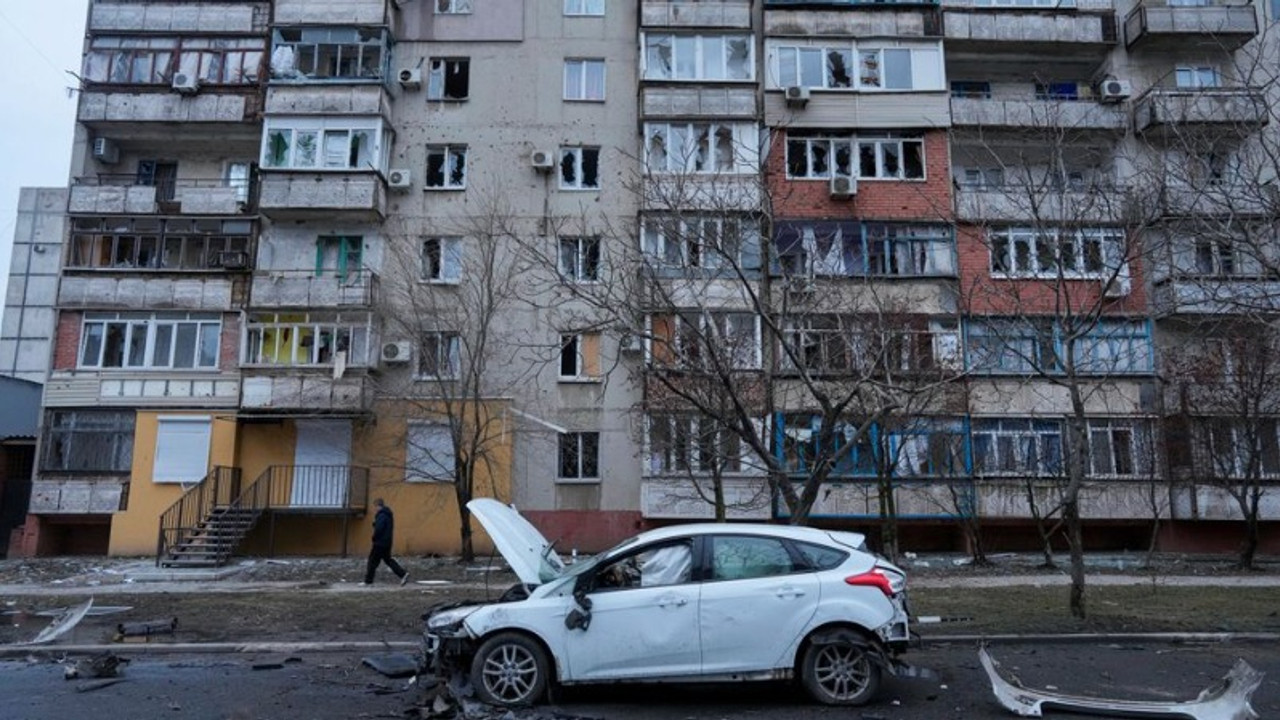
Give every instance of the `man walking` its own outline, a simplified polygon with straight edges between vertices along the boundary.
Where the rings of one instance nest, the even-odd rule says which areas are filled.
[[[382,498],[374,499],[376,510],[373,526],[372,546],[368,559],[365,577],[363,585],[368,586],[372,585],[379,563],[384,562],[399,578],[402,586],[408,582],[408,574],[391,555],[391,550],[394,532],[394,520],[392,512],[385,504]]]

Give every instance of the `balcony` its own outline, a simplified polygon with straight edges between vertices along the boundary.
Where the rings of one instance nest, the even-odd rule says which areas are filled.
[[[684,27],[750,29],[752,0],[703,0],[699,1],[681,0],[641,0],[640,27]]]
[[[1175,136],[1182,132],[1194,130],[1213,130],[1237,137],[1250,133],[1270,122],[1266,95],[1262,89],[1249,87],[1218,87],[1184,88],[1158,86],[1150,89],[1134,102],[1134,122],[1136,131],[1156,137]]]
[[[1001,186],[979,185],[960,185],[955,188],[956,216],[957,221],[982,222],[1106,223],[1122,222],[1128,211],[1129,206],[1125,189],[1117,186],[1101,186],[1093,188],[1054,187],[1047,184],[1039,186],[1005,184]]]
[[[254,274],[251,295],[251,306],[259,309],[282,308],[317,308],[372,307],[377,298],[378,276],[370,270],[364,270],[340,273],[328,272],[318,275],[315,270],[305,271],[261,271]]]
[[[111,514],[122,511],[126,495],[127,478],[112,477],[87,479],[81,478],[60,478],[45,476],[36,478],[33,483],[27,512],[37,515],[68,515]]]
[[[1142,0],[1125,19],[1126,48],[1159,51],[1210,48],[1229,52],[1237,49],[1258,34],[1258,24],[1256,10],[1248,0],[1195,0],[1173,3],[1166,0]]]
[[[256,2],[148,2],[92,3],[87,29],[91,34],[108,33],[188,33],[192,32],[215,33],[222,35],[265,33],[270,12],[268,1]]]
[[[262,170],[259,207],[262,214],[274,220],[306,220],[310,219],[353,222],[382,222],[386,213],[386,189],[381,174],[376,171],[358,171],[324,172],[281,170]]]
[[[675,477],[671,478],[645,478],[641,485],[641,510],[643,517],[650,519],[693,521],[714,519],[714,509],[687,478]],[[724,493],[728,520],[744,520],[767,521],[772,518],[767,484],[762,478],[742,477],[724,478]]]
[[[137,174],[103,174],[76,178],[71,186],[68,212],[72,214],[154,214],[162,212],[169,214],[214,215],[237,215],[249,211],[253,204],[249,180],[231,181],[221,178],[184,178],[156,184],[139,184]]]
[[[829,37],[836,36],[869,37],[939,38],[943,33],[942,13],[937,0],[878,1],[850,0],[826,2],[771,0],[765,3],[764,32],[765,37]]]
[[[114,407],[191,407],[193,403],[201,407],[236,407],[240,396],[240,379],[238,375],[204,372],[125,371],[113,370],[108,372],[90,371],[55,371],[45,384],[45,404],[50,407],[81,407],[85,406]]]
[[[349,116],[391,118],[391,98],[385,82],[375,78],[357,81],[362,84],[349,83],[330,85],[320,82],[303,82],[296,84],[273,84],[267,91],[264,114],[271,116]]]
[[[1081,0],[1077,2],[1031,2],[1013,7],[1006,5],[995,6],[980,0],[943,0],[944,24],[949,66],[956,60],[971,56],[979,60],[994,53],[1047,54],[1057,59],[1069,61],[1086,57],[1100,62],[1118,40],[1116,15],[1111,0]]]
[[[77,120],[95,132],[121,142],[171,142],[188,137],[208,138],[216,135],[221,142],[252,143],[261,138],[260,117],[262,98],[255,87],[220,92],[211,90],[193,94],[179,94],[165,84],[149,91],[89,89],[81,93],[77,113]]]
[[[274,23],[278,25],[386,25],[390,11],[388,0],[344,0],[340,2],[315,2],[315,0],[276,0],[274,4]]]
[[[766,125],[812,129],[824,128],[841,129],[851,126],[872,129],[900,129],[908,118],[910,126],[945,127],[950,123],[950,109],[946,93],[940,90],[936,92],[866,92],[858,93],[846,91],[812,90],[810,96],[802,107],[795,107],[787,103],[783,92],[766,92],[764,96]]]
[[[756,93],[754,87],[717,87],[713,86],[691,87],[649,86],[641,89],[641,111],[644,118],[698,118],[752,119],[756,118]]]
[[[952,127],[1013,128],[1031,130],[1053,130],[1096,131],[1106,133],[1123,134],[1127,128],[1128,114],[1120,104],[1102,104],[1088,100],[1063,101],[1020,99],[953,97],[950,102]]]
[[[308,412],[312,411],[357,414],[371,410],[374,394],[374,383],[366,374],[351,374],[335,378],[336,370],[323,370],[319,372],[246,366],[243,371],[241,408],[246,411],[291,411]]]
[[[184,310],[208,312],[225,312],[238,309],[235,299],[234,282],[230,277],[204,277],[140,276],[132,274],[109,274],[102,271],[83,274],[64,273],[59,284],[58,305],[68,308],[112,309]]]
[[[1153,291],[1152,304],[1156,316],[1274,313],[1280,310],[1280,279],[1272,277],[1175,276],[1156,284]]]

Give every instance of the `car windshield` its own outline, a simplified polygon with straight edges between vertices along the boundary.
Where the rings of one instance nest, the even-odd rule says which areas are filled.
[[[631,537],[606,551],[597,554],[588,559],[577,562],[566,566],[558,578],[576,577],[595,567],[605,558],[611,557],[620,551],[636,543],[636,537]]]

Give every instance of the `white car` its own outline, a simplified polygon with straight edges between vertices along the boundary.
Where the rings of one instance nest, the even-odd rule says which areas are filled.
[[[541,534],[512,508],[492,499],[475,499],[467,504],[521,581],[494,603],[453,605],[433,610],[426,616],[425,642],[429,666],[439,675],[466,675],[481,700],[505,706],[537,702],[550,683],[771,681],[797,677],[814,700],[827,704],[860,705],[869,702],[878,690],[882,673],[907,667],[895,658],[910,640],[904,571],[866,550],[863,535],[801,527],[758,524],[699,524],[674,526],[644,532],[591,559],[566,566]]]

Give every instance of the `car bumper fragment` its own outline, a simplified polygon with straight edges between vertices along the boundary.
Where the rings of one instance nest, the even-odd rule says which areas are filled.
[[[1192,720],[1257,720],[1259,716],[1249,703],[1252,695],[1261,684],[1264,673],[1255,669],[1242,659],[1218,682],[1202,691],[1194,700],[1172,702],[1150,701],[1113,700],[1040,691],[1024,687],[1015,676],[1007,680],[1000,673],[999,664],[984,647],[979,650],[980,660],[992,683],[994,694],[1001,705],[1015,714],[1026,717],[1041,717],[1043,705],[1067,711],[1128,717],[1185,718]]]

